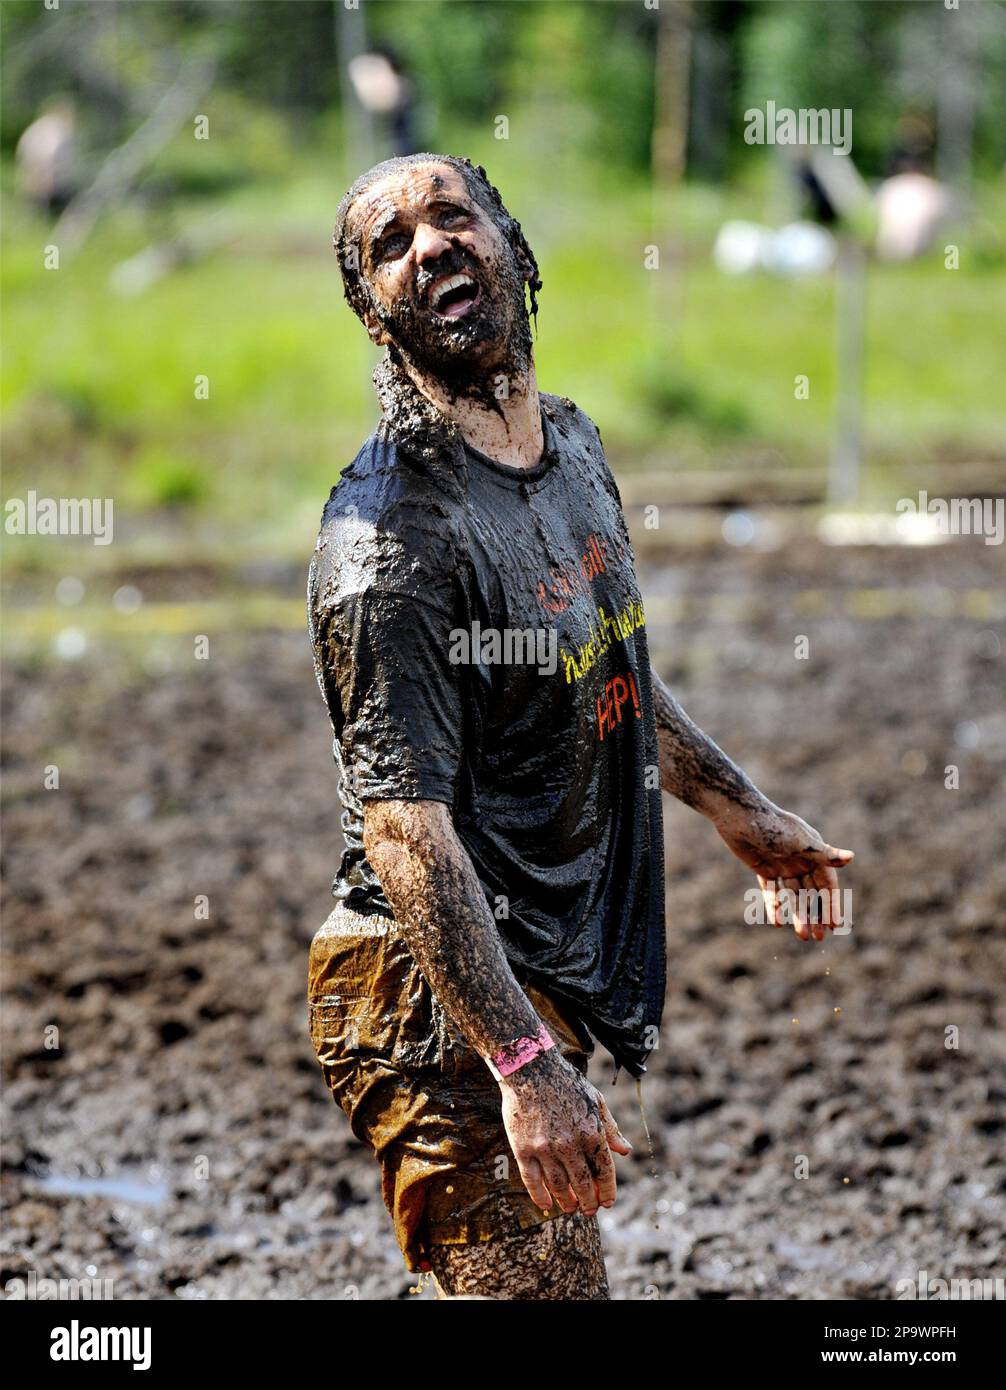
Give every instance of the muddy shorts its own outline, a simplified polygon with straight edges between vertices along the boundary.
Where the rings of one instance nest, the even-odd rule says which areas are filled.
[[[428,1269],[430,1246],[475,1243],[524,1230],[560,1214],[556,1206],[548,1213],[535,1206],[524,1187],[502,1123],[500,1089],[483,1061],[448,1021],[392,920],[358,914],[339,905],[315,936],[311,945],[308,996],[312,1043],[332,1094],[349,1119],[353,1132],[374,1151],[382,1170],[382,1194],[409,1270]],[[588,1033],[561,1007],[535,987],[525,985],[526,993],[567,1059],[583,1073],[594,1046]]]

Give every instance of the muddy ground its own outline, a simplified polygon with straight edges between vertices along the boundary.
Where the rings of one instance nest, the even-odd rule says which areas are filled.
[[[894,1298],[898,1279],[1006,1276],[1004,921],[1006,915],[1003,561],[1000,548],[969,540],[931,549],[829,548],[806,536],[780,549],[687,546],[640,564],[655,660],[691,711],[775,799],[813,821],[831,841],[854,848],[852,933],[821,946],[743,920],[749,877],[704,822],[680,806],[667,806],[669,981],[663,1040],[642,1090],[656,1149],[649,1160],[633,1088],[599,1050],[592,1071],[637,1149],[620,1164],[620,1201],[602,1218],[615,1298]],[[301,629],[210,637],[210,659],[194,661],[191,634],[150,635],[156,601],[218,598],[212,574],[132,575],[146,596],[135,638],[95,641],[74,661],[25,651],[6,661],[5,970],[6,1146],[4,1275],[114,1278],[116,1298],[409,1298],[410,1285],[378,1196],[378,1170],[329,1100],[307,1038],[304,996],[307,942],[324,917],[340,842],[328,726]],[[294,566],[272,582],[299,600],[305,574]],[[48,765],[59,766],[59,790],[42,788]],[[121,575],[88,594],[104,604]],[[795,659],[796,637],[810,639],[807,660]],[[959,789],[945,787],[947,765],[959,768]]]

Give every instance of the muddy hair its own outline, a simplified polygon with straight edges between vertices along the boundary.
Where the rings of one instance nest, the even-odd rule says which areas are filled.
[[[347,234],[348,215],[358,197],[377,180],[415,164],[436,163],[449,165],[460,172],[470,196],[487,212],[506,239],[516,257],[524,256],[532,272],[528,285],[531,316],[537,325],[537,292],[543,287],[537,262],[518,221],[509,214],[496,187],[491,184],[484,168],[463,157],[425,152],[383,160],[356,179],[338,206],[332,244],[338,257],[346,300],[362,322],[370,302],[367,284],[359,268],[359,251]],[[441,485],[452,494],[463,488],[465,472],[464,450],[460,430],[423,397],[410,378],[394,345],[390,344],[372,376],[383,411],[382,427],[398,445],[405,459],[425,471],[436,470]]]
[[[519,222],[508,212],[496,187],[492,185],[484,168],[463,157],[425,152],[391,158],[376,165],[357,178],[339,204],[333,236],[333,246],[338,257],[346,299],[361,321],[368,304],[367,288],[359,267],[359,251],[354,255],[348,254],[354,243],[345,236],[348,215],[356,199],[377,180],[416,164],[433,163],[450,165],[460,173],[471,196],[489,215],[505,237],[516,255],[525,257],[533,273],[529,282],[530,315],[537,324],[537,295],[542,283],[536,259],[523,233]]]

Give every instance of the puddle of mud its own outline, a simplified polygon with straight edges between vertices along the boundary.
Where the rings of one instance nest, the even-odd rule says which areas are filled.
[[[68,1174],[52,1173],[36,1176],[33,1180],[35,1184],[46,1191],[59,1195],[74,1196],[97,1196],[144,1205],[157,1205],[167,1200],[170,1190],[167,1182],[149,1179],[142,1171],[132,1172],[121,1171],[115,1176],[94,1178]]]
[[[667,800],[669,964],[666,1027],[644,1089],[659,1173],[653,1178],[635,1100],[599,1054],[594,1075],[636,1148],[637,1158],[619,1165],[619,1202],[602,1225],[615,1298],[889,1298],[917,1270],[1001,1276],[1005,1249],[1001,1074],[1006,870],[993,831],[1004,818],[1002,646],[985,608],[963,612],[964,598],[1002,589],[1003,554],[980,543],[931,549],[821,548],[811,537],[780,556],[734,547],[675,551],[673,568],[640,576],[661,669],[691,712],[777,800],[857,850],[855,932],[819,951],[742,921],[748,873],[713,844],[707,822]],[[123,1298],[408,1299],[417,1278],[405,1271],[381,1201],[377,1167],[328,1096],[310,1048],[303,1003],[309,938],[331,909],[328,887],[339,857],[330,731],[308,661],[306,633],[276,629],[217,649],[213,662],[132,671],[90,651],[72,665],[7,661],[7,931],[19,987],[7,995],[6,1091],[16,1107],[8,1127],[4,1233],[10,1267],[73,1275],[92,1263]],[[849,596],[886,588],[916,595],[935,582],[957,595],[955,611],[890,617],[845,611]],[[755,595],[757,612],[729,612],[714,625],[701,601],[710,594]],[[63,749],[72,766],[58,799],[42,788],[39,773]],[[55,1006],[65,1053],[41,1050],[38,1030],[53,1020]],[[794,633],[810,633],[811,658],[792,670]],[[211,1182],[187,1180],[197,1153],[211,1160]],[[192,915],[196,889],[213,904],[209,922]],[[812,1158],[809,1182],[794,1180],[795,1154]],[[960,766],[960,789],[944,784],[949,762]],[[960,1047],[948,1050],[945,1027],[960,1026]]]

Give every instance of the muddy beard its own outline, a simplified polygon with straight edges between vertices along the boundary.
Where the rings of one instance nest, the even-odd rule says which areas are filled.
[[[528,370],[531,358],[531,336],[525,300],[525,284],[512,248],[508,244],[498,259],[485,265],[476,262],[457,245],[438,262],[435,272],[419,272],[413,294],[401,294],[389,309],[374,305],[379,321],[395,342],[388,356],[406,363],[440,384],[451,398],[469,397],[499,411],[497,388],[500,377],[515,378]],[[440,276],[467,271],[478,280],[483,294],[474,309],[459,319],[438,318],[427,306],[428,286]],[[486,348],[495,345],[496,350],[486,365]]]
[[[453,454],[461,441],[461,431],[419,389],[410,376],[403,361],[394,348],[389,347],[373,374],[373,382],[381,405],[384,422],[395,442],[416,460],[431,462],[440,457]]]
[[[525,298],[525,283],[514,252],[508,244],[497,262],[482,265],[454,244],[450,254],[440,259],[434,272],[422,272],[417,277],[414,295],[403,295],[388,309],[372,307],[393,340],[372,376],[387,430],[407,459],[425,471],[434,471],[447,493],[464,492],[465,454],[462,432],[420,390],[408,372],[410,367],[438,383],[452,400],[468,397],[502,414],[497,388],[500,377],[517,378],[530,368],[532,344]],[[464,271],[476,276],[483,294],[474,311],[458,320],[438,319],[425,307],[427,290],[436,278]],[[491,365],[485,365],[483,349],[486,344],[504,345],[493,354]]]

